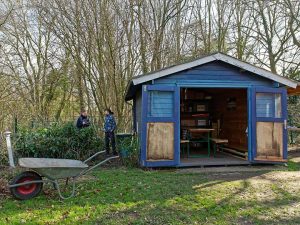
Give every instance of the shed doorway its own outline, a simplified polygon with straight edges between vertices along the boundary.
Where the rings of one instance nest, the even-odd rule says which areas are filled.
[[[201,166],[236,165],[249,164],[248,157],[248,115],[247,92],[247,88],[237,88],[233,89],[225,88],[180,88],[180,166]]]

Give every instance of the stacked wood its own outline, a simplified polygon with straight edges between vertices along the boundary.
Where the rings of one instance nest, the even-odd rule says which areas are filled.
[[[248,152],[243,149],[234,148],[226,146],[227,147],[221,147],[219,148],[222,152],[238,158],[241,158],[247,160],[248,158]]]

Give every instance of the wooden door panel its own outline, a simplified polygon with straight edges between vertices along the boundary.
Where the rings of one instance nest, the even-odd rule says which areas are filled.
[[[174,158],[174,123],[168,122],[149,122],[151,123],[147,123],[147,159],[148,161],[159,160],[173,160]]]
[[[282,158],[283,154],[283,125],[282,123],[274,122],[257,122],[257,127],[256,125],[257,133],[257,158],[267,158],[269,157],[273,158],[275,157]]]

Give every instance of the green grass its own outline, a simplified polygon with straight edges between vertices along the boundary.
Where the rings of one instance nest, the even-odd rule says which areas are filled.
[[[299,163],[289,160],[288,163],[288,170],[291,171],[300,171],[300,163]]]
[[[79,183],[77,196],[71,199],[63,201],[59,200],[56,191],[46,187],[47,194],[42,194],[38,197],[27,201],[18,201],[8,197],[2,200],[0,204],[0,224],[132,224],[299,224],[300,218],[299,210],[300,194],[299,189],[289,192],[288,188],[289,182],[273,181],[267,177],[260,183],[259,177],[266,177],[269,173],[248,173],[237,176],[230,174],[220,174],[216,175],[206,174],[180,174],[173,171],[145,171],[137,169],[110,169],[95,172],[93,178]]]

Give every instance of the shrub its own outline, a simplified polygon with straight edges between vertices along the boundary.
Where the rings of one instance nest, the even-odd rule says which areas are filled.
[[[118,141],[118,147],[119,151],[122,161],[123,165],[127,167],[138,167],[139,165],[139,152],[140,154],[139,147],[139,142],[137,137],[135,136],[131,137],[127,137],[120,141]]]
[[[18,157],[33,157],[56,158],[76,159],[83,160],[87,158],[91,155],[98,151],[103,150],[103,143],[102,138],[100,138],[95,127],[91,126],[83,129],[77,129],[73,123],[68,123],[64,124],[54,124],[46,128],[39,128],[35,130],[22,130],[15,136],[14,145],[14,151]]]
[[[60,124],[53,124],[45,128],[27,129],[20,129],[18,134],[13,135],[13,144],[14,152],[17,157],[31,157],[54,158],[77,159],[84,160],[93,154],[104,149],[104,138],[100,136],[95,127],[91,126],[80,130],[75,127],[73,123]],[[120,153],[122,164],[128,167],[138,167],[139,163],[139,145],[137,137],[128,137],[117,141],[117,148]],[[7,157],[6,144],[3,138],[0,154],[0,165],[7,165]]]

